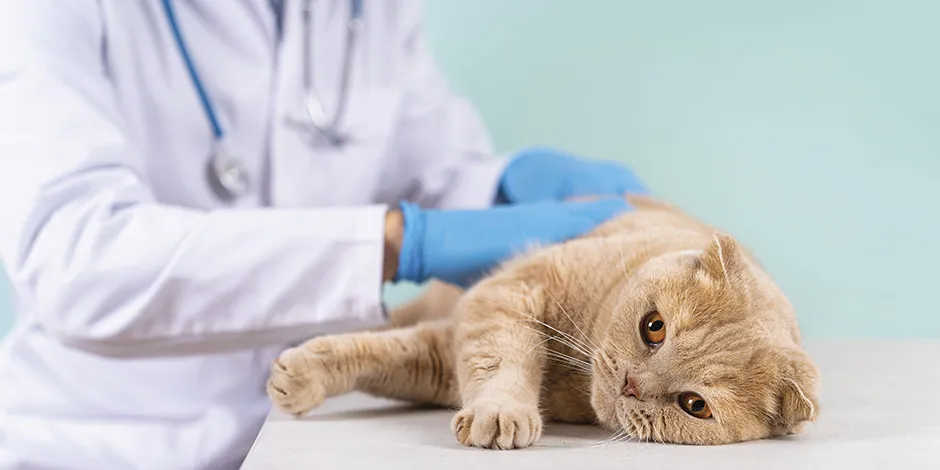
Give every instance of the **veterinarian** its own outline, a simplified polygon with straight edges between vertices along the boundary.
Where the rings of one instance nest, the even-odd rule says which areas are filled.
[[[0,468],[141,469],[238,468],[270,408],[264,386],[272,360],[287,346],[315,335],[371,327],[384,323],[382,282],[423,282],[431,277],[466,286],[503,259],[535,242],[554,243],[582,234],[628,207],[620,196],[589,203],[563,202],[577,195],[612,195],[644,191],[642,182],[627,168],[536,146],[496,156],[477,115],[466,101],[452,94],[429,52],[419,1],[110,0],[3,0],[0,9],[0,251],[17,299],[17,324],[0,349]]]

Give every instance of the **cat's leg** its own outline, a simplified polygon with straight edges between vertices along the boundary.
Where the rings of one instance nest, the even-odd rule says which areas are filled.
[[[389,323],[377,330],[385,330],[411,326],[423,321],[442,319],[448,317],[452,314],[455,305],[464,291],[458,287],[432,279],[417,297],[389,311]]]
[[[520,282],[507,276],[497,276],[486,281],[464,298],[459,307],[455,336],[456,356],[456,371],[462,407],[452,421],[452,430],[463,445],[502,449],[523,448],[531,445],[539,439],[542,429],[539,400],[546,357],[541,345],[546,338],[537,332],[542,327],[533,319],[541,316],[546,305],[542,290],[531,283]]]
[[[408,328],[375,332],[365,332],[314,338],[298,347],[285,350],[273,365],[267,389],[269,397],[280,410],[299,416],[320,405],[326,398],[357,390],[374,395],[417,403],[445,406],[456,406],[457,393],[453,370],[452,325],[449,321],[424,322]]]

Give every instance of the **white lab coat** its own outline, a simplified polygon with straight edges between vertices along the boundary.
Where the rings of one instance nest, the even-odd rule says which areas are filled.
[[[299,1],[286,1],[280,33],[269,0],[176,0],[176,11],[184,37],[227,133],[253,178],[252,194],[230,207],[216,201],[202,174],[213,138],[158,0],[0,0],[0,254],[16,291],[18,321],[0,349],[0,468],[167,469],[237,467],[249,448],[270,406],[263,390],[270,363],[283,347],[318,334],[368,327],[384,322],[381,288],[383,221],[387,205],[406,198],[433,207],[479,207],[489,205],[505,160],[494,156],[483,127],[467,103],[451,94],[428,52],[418,1],[367,0],[364,6],[365,28],[355,55],[351,101],[345,122],[354,139],[341,149],[318,145],[288,120],[301,115],[302,26]],[[346,0],[316,1],[313,40],[315,82],[329,107],[335,103],[348,6]]]

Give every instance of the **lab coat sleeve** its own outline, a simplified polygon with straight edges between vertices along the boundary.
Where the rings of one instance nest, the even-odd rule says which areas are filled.
[[[499,180],[507,162],[507,157],[496,155],[487,132],[479,116],[468,100],[451,92],[446,79],[437,67],[429,47],[424,26],[423,2],[416,0],[405,0],[400,18],[400,51],[405,92],[395,144],[398,160],[407,162],[414,171],[405,197],[426,207],[447,208],[477,208],[490,206],[495,199]]]
[[[148,188],[140,159],[121,130],[120,117],[101,59],[102,41],[96,1],[23,0],[5,3],[0,39],[0,113],[0,253],[23,310],[37,319],[36,324],[67,344],[95,353],[109,355],[181,354],[294,342],[322,333],[384,324],[385,315],[381,300],[385,206],[377,205],[359,208],[226,210],[207,212],[160,204]]]

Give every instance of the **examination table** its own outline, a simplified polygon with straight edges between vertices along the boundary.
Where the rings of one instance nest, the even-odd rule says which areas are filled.
[[[272,411],[244,463],[243,469],[326,469],[349,470],[401,469],[416,470],[505,470],[698,469],[896,469],[940,469],[940,340],[806,340],[806,345],[822,370],[821,416],[803,434],[784,438],[713,447],[669,445],[631,441],[597,446],[612,434],[593,427],[547,423],[542,439],[532,448],[509,451],[497,451],[468,448],[459,445],[448,428],[453,411],[421,409],[357,394],[330,399],[320,408],[300,420]]]

